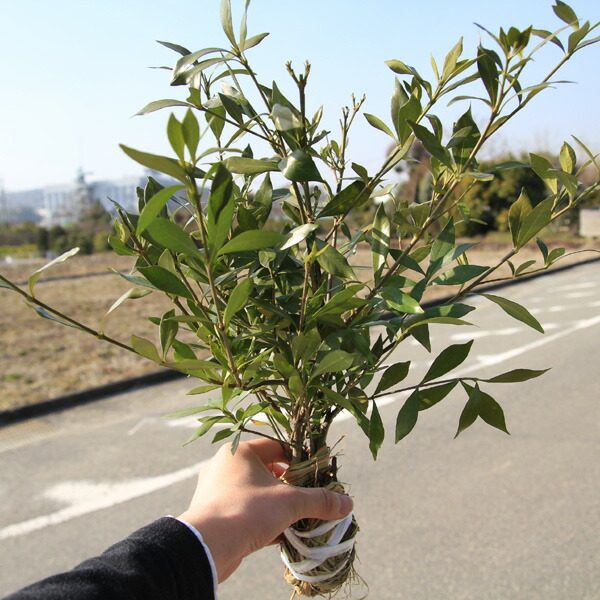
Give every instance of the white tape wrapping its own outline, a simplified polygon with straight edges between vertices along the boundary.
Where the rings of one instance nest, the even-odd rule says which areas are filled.
[[[290,544],[300,553],[304,560],[292,563],[282,549],[281,554],[282,560],[294,577],[300,581],[311,583],[318,583],[332,578],[336,575],[346,566],[347,560],[343,562],[334,572],[312,576],[304,574],[319,566],[328,559],[351,551],[355,542],[353,538],[341,543],[341,541],[352,522],[352,513],[345,518],[340,520],[327,522],[311,531],[300,532],[290,527],[283,532]],[[325,546],[309,547],[301,540],[314,538],[324,534],[331,530],[333,530]]]

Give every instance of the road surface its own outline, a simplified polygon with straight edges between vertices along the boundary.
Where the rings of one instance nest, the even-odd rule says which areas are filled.
[[[357,587],[353,594],[385,600],[555,600],[600,598],[600,265],[592,263],[507,288],[498,293],[527,305],[547,329],[544,336],[505,315],[497,306],[484,300],[473,318],[477,328],[442,326],[435,332],[436,346],[431,356],[414,344],[404,343],[395,359],[415,361],[414,377],[422,374],[435,354],[448,345],[476,338],[470,358],[457,372],[488,377],[517,367],[553,369],[541,378],[526,383],[495,385],[492,392],[505,409],[510,437],[479,421],[453,441],[464,398],[459,392],[421,415],[415,431],[397,446],[393,444],[394,421],[403,397],[389,397],[380,407],[388,435],[376,464],[371,459],[366,440],[350,420],[341,420],[332,431],[332,440],[340,439],[340,476],[349,486],[360,527],[357,570],[369,587]],[[160,415],[196,403],[197,398],[184,396],[191,383],[182,380],[137,391],[0,429],[0,596],[38,579],[73,566],[156,517],[183,512],[193,490],[195,475],[215,449],[203,439],[181,448],[194,427],[194,420],[166,421]],[[291,593],[281,579],[281,565],[274,547],[247,558],[237,573],[220,587],[219,600],[287,600]]]

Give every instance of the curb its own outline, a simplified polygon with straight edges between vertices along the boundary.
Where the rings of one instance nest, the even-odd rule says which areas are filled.
[[[0,412],[0,428],[11,424],[97,401],[122,393],[161,383],[173,381],[187,376],[182,373],[168,369],[164,369],[148,374],[130,378],[88,389],[83,391],[57,397],[34,404],[7,410]],[[487,291],[509,287],[530,280],[569,270],[573,268],[593,263],[600,262],[600,256],[531,275],[482,287]],[[444,302],[444,297],[421,305],[426,308],[435,306]]]

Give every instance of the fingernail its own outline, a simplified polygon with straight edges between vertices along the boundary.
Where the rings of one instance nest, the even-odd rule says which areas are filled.
[[[353,508],[353,503],[352,499],[348,496],[343,494],[338,494],[340,516],[345,517],[351,512]]]

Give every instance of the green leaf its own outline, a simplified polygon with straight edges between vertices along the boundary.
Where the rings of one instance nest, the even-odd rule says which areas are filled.
[[[340,406],[349,412],[356,420],[359,426],[364,433],[369,437],[370,424],[369,420],[356,404],[351,400],[329,388],[324,386],[318,386],[318,389],[322,391],[327,399],[337,405]]]
[[[566,172],[570,174],[574,173],[576,168],[577,160],[576,154],[574,150],[568,143],[564,142],[560,152],[560,160],[561,168]]]
[[[268,172],[279,171],[279,167],[277,162],[264,160],[260,160],[238,157],[230,157],[225,162],[227,169],[233,173],[248,175],[254,175]]]
[[[354,361],[354,355],[340,350],[334,350],[324,354],[317,362],[311,376],[312,379],[326,373],[332,373],[344,371],[350,368]]]
[[[363,181],[354,181],[333,197],[325,206],[318,216],[319,218],[344,215],[352,209],[360,206],[368,200],[368,194],[364,192],[366,186]]]
[[[373,115],[368,113],[364,113],[365,118],[371,126],[385,133],[394,139],[396,139],[394,135],[387,125],[379,118]]]
[[[391,224],[386,212],[383,202],[378,208],[373,223],[373,227],[371,231],[372,239],[371,247],[373,270],[376,284],[377,283],[386,264],[386,261],[389,251],[391,235]]]
[[[422,142],[424,147],[432,156],[436,158],[444,165],[452,168],[452,162],[449,153],[435,135],[427,129],[427,128],[412,121],[409,121],[409,124],[413,130],[417,138]]]
[[[173,195],[178,191],[184,187],[180,185],[175,185],[163,189],[156,193],[146,204],[140,213],[136,229],[136,233],[139,235],[145,231],[148,226],[158,215]]]
[[[457,43],[450,51],[445,58],[442,74],[442,79],[445,80],[449,78],[454,72],[456,68],[458,60],[463,50],[463,39],[462,36]]]
[[[220,12],[221,22],[222,27],[224,32],[229,40],[233,46],[236,46],[236,42],[234,32],[233,33],[232,17],[230,0],[221,0]]]
[[[233,192],[233,181],[231,173],[224,167],[222,163],[219,163],[215,173],[208,202],[208,212],[207,229],[208,241],[210,248],[211,256],[215,256],[223,245],[232,226],[233,216],[235,209],[235,198]]]
[[[380,295],[385,301],[389,308],[396,313],[422,314],[424,312],[418,301],[408,294],[398,289],[389,286],[385,286],[380,290]]]
[[[302,225],[295,228],[289,232],[288,237],[286,241],[280,248],[280,250],[284,250],[288,248],[292,247],[298,244],[308,237],[309,234],[317,229],[318,229],[319,225],[314,223],[309,223]]]
[[[234,288],[229,297],[224,313],[223,318],[225,326],[228,326],[233,316],[245,306],[254,286],[252,278],[248,278],[243,280]]]
[[[432,282],[432,284],[439,285],[461,285],[482,274],[488,270],[488,267],[475,265],[459,265],[446,271],[437,277]]]
[[[185,142],[192,157],[195,157],[200,139],[200,134],[199,125],[197,120],[191,109],[188,109],[182,122],[182,129]]]
[[[418,410],[421,411],[430,408],[442,400],[455,388],[458,383],[458,380],[454,380],[447,383],[424,389],[419,389],[420,401]]]
[[[65,261],[79,252],[79,247],[76,247],[62,254],[37,270],[28,278],[28,284],[30,295],[34,297],[34,286],[42,272],[56,264],[61,263]]]
[[[137,112],[135,116],[139,116],[143,115],[168,107],[179,107],[177,106],[191,107],[190,103],[178,100],[172,99],[165,99],[151,102],[139,111]]]
[[[493,57],[493,52],[480,46],[478,50],[477,66],[480,77],[484,84],[488,93],[491,103],[495,105],[498,95],[499,75],[496,63]]]
[[[187,180],[187,175],[185,169],[174,159],[162,156],[147,153],[136,150],[120,144],[121,149],[131,158],[143,166],[170,176],[185,184]]]
[[[285,241],[286,236],[268,231],[262,230],[245,231],[233,238],[228,242],[219,250],[219,254],[233,254],[243,252],[259,250],[266,248],[272,248]]]
[[[176,252],[203,260],[203,255],[196,246],[192,238],[180,227],[171,220],[162,218],[156,218],[147,224],[146,231],[152,241]]]
[[[430,261],[434,262],[444,257],[453,250],[455,243],[455,226],[452,218],[450,217],[436,238],[431,247],[430,256]]]
[[[479,294],[501,307],[507,314],[533,328],[541,333],[544,333],[544,329],[541,325],[525,307],[513,301],[497,296],[489,294]]]
[[[554,12],[558,18],[569,25],[573,26],[575,30],[579,29],[579,24],[577,16],[573,9],[565,3],[559,0],[557,0],[556,5],[552,7]]]
[[[409,434],[414,428],[418,419],[418,409],[420,402],[420,394],[419,390],[415,390],[409,397],[404,404],[397,415],[395,431],[395,443],[397,443]]]
[[[273,200],[273,189],[269,174],[264,179],[259,189],[257,190],[252,202],[251,210],[259,226],[263,226],[271,212]]]
[[[532,211],[524,218],[520,225],[518,233],[518,249],[523,246],[552,221],[552,212],[555,200],[553,196],[547,198],[534,207]]]
[[[134,334],[131,334],[130,339],[130,343],[136,353],[152,361],[157,363],[161,363],[161,359],[156,348],[153,343],[148,340],[144,338],[139,337]]]
[[[258,34],[247,39],[243,45],[243,49],[244,51],[256,46],[262,42],[269,34],[268,32],[264,33]]]
[[[369,428],[369,434],[368,436],[370,441],[369,446],[371,452],[374,460],[376,460],[378,452],[383,442],[385,436],[385,432],[382,420],[375,401],[373,401],[371,417]]]
[[[459,422],[455,438],[463,431],[472,425],[479,415],[479,411],[481,399],[481,393],[479,387],[475,386],[469,394],[468,400],[463,409],[459,418]]]
[[[518,249],[520,231],[525,218],[531,213],[532,209],[531,203],[525,189],[523,189],[518,199],[510,206],[508,217],[510,230],[514,247]]]
[[[184,159],[185,145],[185,140],[183,134],[183,129],[181,124],[177,119],[174,114],[171,114],[168,121],[167,130],[167,136],[172,148],[181,161]]]
[[[171,294],[192,300],[193,298],[190,292],[181,279],[169,271],[159,266],[151,266],[149,267],[142,267],[138,269],[143,276],[156,288],[168,294]]]
[[[289,156],[279,162],[279,169],[288,180],[296,182],[323,181],[321,176],[313,160],[309,155],[298,149],[293,151]]]
[[[209,410],[214,410],[214,407],[207,405],[203,405],[205,406],[190,407],[172,412],[168,414],[164,415],[164,418],[174,419],[179,418],[183,418],[191,416]]]
[[[424,383],[434,380],[448,373],[464,362],[468,355],[474,340],[470,340],[464,344],[458,344],[452,345],[443,350],[436,358],[428,370],[422,381]]]
[[[59,318],[43,308],[38,306],[28,305],[33,308],[40,317],[47,319],[78,330],[81,330],[81,327],[67,321]]]
[[[314,242],[317,248],[318,253],[317,261],[322,268],[331,275],[345,279],[355,280],[357,279],[352,268],[345,257],[335,248],[322,240],[316,238]]]
[[[174,339],[176,338],[179,326],[177,322],[169,318],[174,316],[174,309],[164,314],[160,321],[159,328],[160,345],[162,353],[163,360],[166,360],[168,352]]]
[[[483,381],[491,383],[506,383],[523,382],[540,376],[550,370],[548,369],[539,370],[523,369],[521,368],[512,370]]]
[[[478,416],[482,418],[486,423],[508,434],[504,414],[500,405],[488,394],[479,389],[478,384],[472,386],[464,382],[460,382],[469,395],[469,402],[474,398],[472,406],[469,412],[469,421],[472,417],[472,412],[476,412]],[[456,435],[460,432],[460,427],[459,430]]]
[[[387,368],[380,380],[375,391],[375,395],[390,388],[391,387],[402,381],[407,377],[411,362],[409,361],[397,363]]]
[[[214,390],[220,387],[216,385],[204,385],[191,389],[185,394],[190,395],[197,395],[206,393]]]

